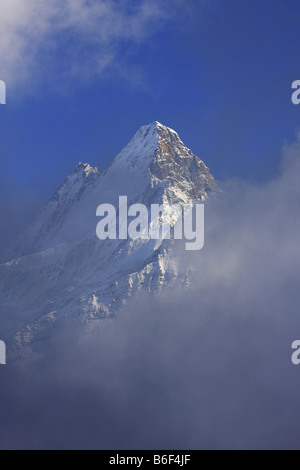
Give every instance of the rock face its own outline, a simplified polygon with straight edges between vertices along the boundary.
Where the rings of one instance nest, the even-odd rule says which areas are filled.
[[[130,296],[144,289],[152,292],[159,291],[177,283],[181,285],[188,285],[188,272],[179,272],[172,255],[174,240],[164,240],[159,248],[154,250],[156,240],[99,240],[96,236],[96,208],[103,203],[110,203],[118,207],[119,196],[124,195],[128,197],[128,205],[139,202],[149,207],[153,203],[185,204],[204,201],[210,193],[217,189],[216,183],[207,166],[184,145],[176,132],[154,121],[151,125],[141,127],[130,142],[116,157],[108,169],[101,173],[87,164],[79,163],[41,210],[26,232],[16,242],[8,261],[0,265],[0,296],[1,300],[0,325],[2,338],[13,343],[15,349],[21,350],[28,345],[35,350],[39,342],[50,335],[51,331],[74,323],[89,326],[114,315]]]
[[[154,159],[149,168],[151,175],[159,181],[163,181],[167,182],[169,189],[168,193],[173,196],[170,201],[179,202],[179,194],[177,199],[176,197],[177,192],[182,192],[182,202],[186,200],[186,196],[197,201],[204,201],[208,193],[215,188],[215,182],[206,165],[189,150],[183,143],[176,132],[166,127],[157,124],[157,130],[159,138],[157,151]]]

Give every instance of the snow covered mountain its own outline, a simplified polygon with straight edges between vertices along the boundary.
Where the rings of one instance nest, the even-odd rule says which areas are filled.
[[[0,266],[0,296],[1,300],[0,321],[1,337],[13,343],[16,350],[29,346],[34,349],[42,339],[48,337],[52,330],[71,324],[81,324],[88,327],[114,315],[129,298],[140,290],[159,291],[177,283],[185,286],[188,282],[188,272],[179,272],[172,254],[174,240],[164,240],[159,249],[154,249],[156,240],[99,240],[96,236],[96,208],[103,203],[110,203],[118,207],[119,195],[128,196],[128,204],[139,202],[149,207],[153,203],[187,204],[196,201],[204,201],[209,193],[217,189],[216,183],[207,166],[184,145],[175,131],[155,122],[140,128],[128,145],[117,155],[108,169],[102,173],[87,164],[80,163],[43,207],[28,229],[15,243],[8,260]]]

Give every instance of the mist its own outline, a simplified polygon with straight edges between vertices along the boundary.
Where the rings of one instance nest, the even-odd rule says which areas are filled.
[[[0,175],[0,228],[0,262],[7,261],[7,255],[10,249],[11,243],[21,234],[26,230],[28,226],[35,216],[42,204],[41,197],[38,197],[35,191],[22,189],[17,186],[15,181],[7,175]]]
[[[291,363],[291,343],[300,338],[299,291],[300,257],[299,243],[300,229],[299,211],[300,203],[300,141],[284,148],[280,175],[266,184],[258,186],[239,181],[223,183],[223,192],[207,203],[205,211],[205,247],[197,253],[185,251],[179,242],[176,257],[179,269],[190,268],[191,287],[187,290],[168,291],[160,295],[143,295],[127,304],[117,317],[83,338],[75,327],[51,338],[43,346],[47,353],[29,357],[0,368],[0,449],[278,449],[298,449],[298,392],[300,385],[300,370]]]

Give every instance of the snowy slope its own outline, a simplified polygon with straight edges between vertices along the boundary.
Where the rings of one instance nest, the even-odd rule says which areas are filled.
[[[108,169],[102,173],[86,164],[80,163],[41,210],[29,228],[15,244],[8,261],[0,265],[1,295],[0,325],[2,338],[12,341],[17,351],[29,345],[34,348],[38,341],[48,336],[54,331],[71,323],[89,325],[114,315],[128,298],[143,289],[153,292],[158,291],[176,283],[184,285],[188,284],[188,272],[179,272],[172,254],[173,241],[165,240],[159,248],[154,250],[156,240],[99,240],[96,236],[96,209],[100,203],[112,203],[117,207],[119,195],[128,196],[128,205],[138,201],[149,207],[151,203],[186,203],[205,200],[209,192],[216,190],[216,184],[207,167],[182,142],[176,132],[154,121],[151,125],[141,127],[130,142],[116,157]]]

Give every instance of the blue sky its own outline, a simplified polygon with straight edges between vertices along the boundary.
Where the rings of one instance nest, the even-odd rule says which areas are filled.
[[[7,106],[0,106],[0,120],[1,195],[2,201],[24,198],[28,193],[43,203],[80,160],[105,169],[114,157],[127,143],[140,126],[156,120],[175,129],[189,148],[206,162],[217,179],[236,177],[261,182],[271,178],[278,170],[282,146],[285,141],[292,142],[299,124],[300,108],[291,103],[291,83],[300,77],[300,44],[299,23],[300,3],[296,0],[262,0],[162,1],[88,2],[81,0],[66,2],[70,11],[59,11],[57,0],[51,0],[49,9],[38,10],[39,0],[3,0],[0,10],[0,35],[6,39],[0,47],[0,78],[7,82]],[[92,11],[96,3],[104,9]]]

